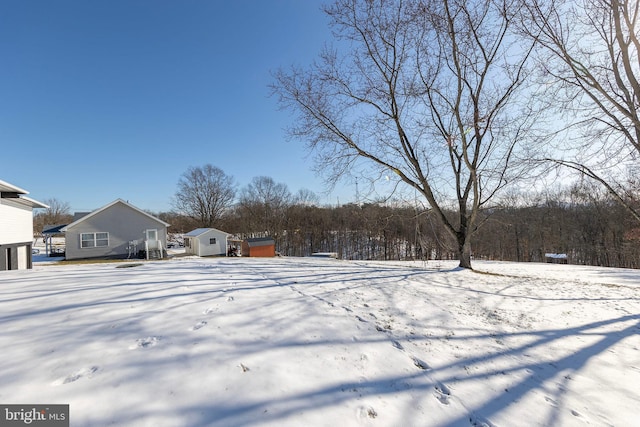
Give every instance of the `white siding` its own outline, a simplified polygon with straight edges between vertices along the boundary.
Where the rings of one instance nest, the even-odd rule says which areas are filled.
[[[187,254],[194,255],[198,255],[199,242],[198,238],[194,237],[186,237],[184,238],[185,248],[185,253]]]
[[[7,199],[0,199],[0,244],[29,242],[33,241],[33,219],[32,208],[19,204],[14,203]]]
[[[227,252],[227,238],[228,234],[219,230],[211,228],[207,229],[202,228],[193,231],[185,236],[185,253],[204,257],[207,256],[226,256]],[[211,239],[215,239],[215,243],[211,243]]]
[[[226,255],[226,234],[223,233],[216,230],[211,230],[199,236],[200,243],[198,254],[200,256],[205,256]],[[216,238],[216,243],[211,245],[210,240],[211,238]]]

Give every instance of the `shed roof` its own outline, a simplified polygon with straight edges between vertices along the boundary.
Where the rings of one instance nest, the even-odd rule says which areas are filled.
[[[247,243],[249,247],[267,246],[271,245],[275,245],[275,242],[273,238],[269,237],[263,237],[261,238],[249,238],[245,240]]]
[[[561,259],[565,259],[567,258],[567,254],[561,253],[546,253],[545,256],[546,258]]]
[[[227,233],[223,231],[213,228],[198,228],[189,232],[184,235],[186,237],[197,237],[211,231],[215,231],[226,235],[230,235],[230,233]]]

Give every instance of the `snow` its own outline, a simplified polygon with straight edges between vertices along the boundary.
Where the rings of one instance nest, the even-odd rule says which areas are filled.
[[[447,262],[354,262],[322,258],[205,258],[183,257],[165,261],[64,265],[36,263],[33,270],[0,272],[0,403],[70,404],[71,426],[584,426],[628,426],[637,422],[640,397],[640,271],[553,264],[527,264],[475,261],[476,272],[462,270]]]

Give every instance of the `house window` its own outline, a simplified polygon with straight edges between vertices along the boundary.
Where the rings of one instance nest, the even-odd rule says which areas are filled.
[[[210,238],[209,240],[209,244],[211,245],[215,245],[216,243],[216,238]]]
[[[81,244],[81,248],[107,247],[109,244],[108,232],[98,232],[96,233],[80,233]]]
[[[147,240],[152,241],[158,240],[157,239],[157,230],[155,229],[149,229],[145,231]]]
[[[99,233],[95,233],[95,246],[98,247],[107,247],[109,244],[108,235],[109,234],[105,232],[101,232]]]

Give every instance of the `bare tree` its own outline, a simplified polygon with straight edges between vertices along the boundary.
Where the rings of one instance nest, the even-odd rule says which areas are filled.
[[[276,183],[272,178],[264,176],[258,177],[254,177],[248,185],[242,189],[239,202],[241,210],[240,215],[245,217],[245,227],[247,227],[247,232],[269,235],[277,240],[282,233],[285,217],[286,210],[292,201],[292,196],[285,183]]]
[[[178,183],[178,189],[174,197],[173,204],[178,211],[198,221],[200,227],[213,227],[222,216],[231,206],[235,198],[235,185],[233,177],[225,174],[220,168],[208,164],[201,167],[191,167],[183,174]]]
[[[629,189],[629,181],[624,177],[640,171],[640,64],[638,60],[640,49],[640,2],[636,0],[526,0],[521,3],[524,32],[545,48],[540,64],[557,108],[553,113],[558,117],[564,114],[567,125],[557,146],[564,146],[566,153],[553,152],[546,158],[600,183],[640,221],[640,211],[634,204],[638,201]]]
[[[318,205],[319,199],[317,195],[312,191],[308,189],[302,188],[293,196],[293,203],[303,205],[309,206]]]
[[[42,233],[43,227],[47,226],[60,225],[69,223],[72,219],[71,208],[68,202],[61,201],[55,198],[45,199],[44,203],[48,206],[45,210],[34,215],[34,233]]]
[[[532,47],[517,45],[511,32],[514,13],[512,2],[505,0],[421,0],[394,1],[337,0],[333,5],[325,8],[338,38],[348,49],[348,55],[340,55],[337,49],[324,51],[317,62],[307,69],[293,68],[289,71],[278,71],[273,88],[283,106],[298,113],[297,122],[290,130],[292,136],[306,139],[330,179],[342,176],[359,161],[369,162],[371,174],[391,175],[424,197],[439,221],[455,240],[461,268],[471,268],[470,239],[477,226],[478,213],[517,171],[511,168],[517,141],[526,127],[529,116],[515,101],[525,79],[525,64]],[[452,218],[445,213],[451,207],[457,214]]]

